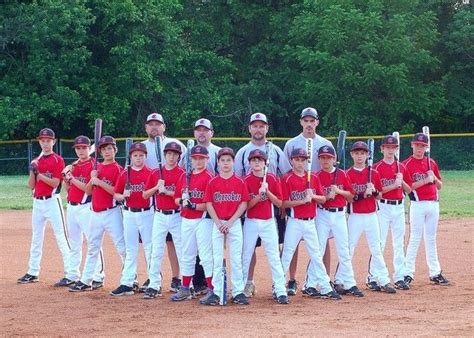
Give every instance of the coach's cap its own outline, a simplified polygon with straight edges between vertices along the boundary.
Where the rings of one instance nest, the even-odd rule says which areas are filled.
[[[207,148],[203,146],[199,145],[195,145],[191,150],[191,157],[200,157],[209,158],[208,153],[209,155]]]
[[[39,133],[37,138],[39,139],[42,138],[46,138],[55,139],[55,134],[53,130],[49,128],[43,128]]]
[[[255,149],[251,151],[248,156],[248,161],[249,161],[254,158],[258,158],[262,159],[266,161],[267,160],[267,156],[265,152],[259,149]]]
[[[313,118],[318,119],[318,113],[316,109],[311,107],[307,107],[302,110],[300,119],[301,119],[308,116]]]
[[[416,143],[423,144],[427,146],[429,141],[427,135],[423,133],[416,133],[413,138],[412,143]]]
[[[318,151],[318,157],[325,156],[330,156],[335,158],[336,156],[335,150],[332,146],[324,145],[325,146],[321,146]]]
[[[116,146],[116,142],[114,138],[111,136],[102,136],[99,141],[99,148],[100,148],[106,145],[112,145]]]
[[[147,118],[146,123],[148,123],[152,121],[157,121],[164,124],[164,120],[161,114],[155,113],[150,113]]]
[[[147,149],[145,144],[140,142],[136,142],[132,144],[129,149],[129,154],[131,154],[135,151],[141,151],[147,154]]]
[[[221,156],[227,155],[231,156],[234,160],[235,159],[235,155],[234,150],[228,147],[222,147],[218,152],[217,156],[218,160]]]
[[[81,135],[77,137],[76,137],[74,141],[73,148],[81,146],[90,146],[91,144],[91,143],[90,139],[86,136]]]
[[[368,152],[368,147],[367,143],[366,143],[362,141],[356,141],[352,146],[351,151],[363,150]]]
[[[198,127],[202,126],[210,130],[213,130],[213,127],[211,121],[207,119],[202,118],[198,120],[195,123],[194,129],[196,129]]]
[[[166,144],[163,151],[164,153],[168,151],[172,151],[176,152],[180,154],[182,154],[182,149],[180,145],[176,142],[173,141]]]
[[[399,143],[397,138],[391,135],[388,135],[384,137],[382,141],[382,145],[396,145],[396,147]]]
[[[250,118],[249,125],[256,121],[260,121],[266,123],[264,124],[268,124],[268,121],[266,115],[262,113],[253,113]]]
[[[291,152],[290,160],[291,159],[299,157],[305,158],[309,158],[309,157],[305,149],[301,148],[294,148]]]

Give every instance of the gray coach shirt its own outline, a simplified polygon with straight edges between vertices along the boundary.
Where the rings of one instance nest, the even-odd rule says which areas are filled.
[[[145,165],[150,168],[153,169],[158,168],[158,162],[155,149],[155,142],[152,142],[148,139],[142,142],[146,145],[147,151],[147,157],[145,161]],[[183,154],[185,154],[186,150],[186,148],[182,142],[176,139],[172,138],[165,137],[162,141],[161,145],[162,165],[164,166],[165,162],[163,150],[166,144],[174,141],[174,142],[178,143],[181,147]]]
[[[218,172],[217,163],[217,153],[222,148],[212,143],[210,143],[210,144],[207,148],[209,157],[207,165],[207,170],[214,175]],[[185,152],[185,154],[180,162],[180,166],[184,168],[185,166],[186,157],[187,157]]]
[[[317,154],[320,147],[324,145],[333,145],[330,141],[316,134],[315,138],[313,138],[313,152],[312,171],[317,173],[320,169],[320,167]],[[296,148],[301,148],[306,149],[306,139],[301,133],[299,135],[287,141],[284,148],[284,152],[285,156],[289,159],[292,150]]]
[[[258,146],[250,142],[240,149],[238,151],[235,158],[234,169],[236,175],[242,177],[247,175],[250,171],[250,167],[248,159],[248,155],[252,150],[257,149],[261,150],[265,152],[266,150],[265,145]],[[282,176],[292,169],[287,157],[284,154],[280,147],[272,143],[271,160],[269,165],[268,172],[272,173],[278,176]]]

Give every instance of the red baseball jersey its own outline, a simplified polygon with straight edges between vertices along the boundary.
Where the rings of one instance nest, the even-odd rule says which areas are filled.
[[[219,175],[210,180],[209,184],[207,185],[204,197],[204,202],[211,202],[216,212],[219,219],[224,220],[231,218],[235,213],[242,202],[248,202],[250,198],[245,181],[234,174],[229,178],[225,179]]]
[[[37,165],[38,173],[42,174],[50,178],[56,178],[62,180],[62,175],[61,173],[65,166],[64,161],[62,157],[53,152],[49,155],[42,156],[38,161]],[[40,197],[51,196],[60,192],[61,183],[58,187],[54,188],[50,186],[41,180],[37,180],[34,188],[33,195],[35,197]]]
[[[374,169],[379,173],[381,181],[382,187],[390,186],[390,185],[394,184],[396,178],[397,170],[397,160],[390,164],[382,160],[374,164]],[[386,193],[382,194],[382,199],[393,200],[399,200],[403,199],[403,189],[401,186],[400,188],[394,189]],[[406,172],[405,167],[401,162],[399,167],[402,174],[405,181]]]
[[[99,212],[114,207],[117,205],[112,195],[102,188],[98,186],[94,186],[92,193],[92,211]],[[98,178],[102,181],[112,186],[115,186],[123,169],[118,163],[114,161],[113,163],[108,164],[98,163],[97,166]]]
[[[176,192],[176,186],[180,177],[184,173],[183,169],[177,166],[170,170],[163,166],[162,171],[165,184],[165,188],[169,191]],[[174,196],[161,195],[157,191],[154,196],[155,198],[155,208],[162,210],[174,210],[179,209],[174,200]],[[145,190],[149,190],[157,185],[160,178],[160,173],[159,169],[153,170],[146,183]]]
[[[197,174],[193,173],[191,177],[188,190],[189,190],[190,201],[197,204],[204,203],[204,196],[206,188],[213,176],[207,169]],[[183,208],[181,211],[181,216],[188,219],[197,219],[203,217],[204,211],[194,210],[187,208]],[[178,181],[176,189],[174,198],[181,198],[186,186],[186,175],[187,174],[183,173]]]
[[[250,209],[247,210],[246,217],[254,219],[261,219],[265,220],[270,219],[274,217],[274,211],[273,204],[269,198],[266,196],[264,200],[259,202]],[[250,199],[252,199],[259,194],[259,190],[263,181],[263,177],[258,177],[251,173],[245,177],[245,181],[247,185],[248,191],[250,195]],[[278,179],[274,174],[268,173],[267,176],[268,190],[274,194],[278,199],[282,200],[282,194],[281,187],[280,183]]]
[[[131,193],[129,197],[125,200],[125,205],[130,208],[149,208],[151,205],[151,198],[147,199],[143,199],[142,195],[145,189],[145,185],[152,171],[152,170],[145,166],[139,170],[130,167],[130,176],[129,181]],[[115,186],[114,191],[117,193],[123,194],[125,188],[127,176],[127,170],[124,170],[120,175],[118,182]]]
[[[366,191],[367,187],[368,179],[368,168],[366,167],[362,170],[352,167],[346,172],[352,184],[354,190],[356,194],[362,194]],[[377,208],[376,198],[374,196],[370,196],[370,197],[355,201],[349,205],[350,212],[355,213],[371,213],[376,212]],[[379,174],[376,170],[372,169],[372,182],[376,190],[381,191],[382,187]]]
[[[72,166],[71,175],[76,179],[82,183],[87,184],[90,180],[91,177],[90,174],[93,168],[93,158],[85,161],[76,161]],[[70,183],[66,201],[76,203],[83,203],[90,202],[91,196],[87,195],[84,191],[80,189],[74,184]]]
[[[405,166],[407,174],[406,175],[406,181],[408,185],[412,186],[416,182],[420,181],[427,178],[428,164],[428,160],[427,156],[422,159],[415,159],[412,155],[403,162]],[[412,192],[410,195],[410,199],[417,201],[435,201],[439,200],[439,195],[438,190],[435,184],[425,184]],[[439,170],[438,166],[435,161],[431,159],[431,167],[434,174],[439,180],[442,180]]]
[[[281,186],[282,184],[282,192],[283,200],[290,201],[302,200],[306,197],[307,181],[307,176],[306,172],[302,177],[293,172],[291,172],[283,176]],[[310,203],[297,206],[290,209],[289,216],[296,218],[312,218],[316,217],[316,203],[314,200]],[[316,174],[312,173],[311,174],[310,186],[314,193],[318,195],[323,195],[323,192],[321,184]]]
[[[321,183],[322,188],[325,196],[329,193],[334,182],[335,170],[328,172],[322,170],[317,173],[317,175]],[[356,194],[353,188],[349,178],[343,169],[338,169],[337,179],[335,184],[339,189],[343,190],[348,191],[352,194]],[[344,207],[348,204],[346,200],[342,195],[336,194],[335,199],[333,200],[328,200],[321,206],[324,208],[339,208]]]

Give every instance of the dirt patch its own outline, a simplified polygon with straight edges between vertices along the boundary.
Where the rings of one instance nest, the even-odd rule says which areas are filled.
[[[472,319],[474,294],[472,257],[474,224],[474,219],[445,220],[441,222],[438,234],[438,247],[443,273],[454,283],[448,287],[438,287],[429,284],[423,248],[420,249],[414,285],[411,290],[391,295],[370,292],[363,287],[367,269],[368,253],[366,241],[362,238],[354,258],[354,268],[359,286],[366,292],[366,297],[358,299],[346,297],[340,302],[303,298],[300,292],[290,299],[291,303],[287,306],[278,305],[271,298],[271,274],[262,249],[258,249],[258,261],[256,281],[258,294],[252,299],[250,306],[205,307],[198,304],[197,300],[175,303],[169,300],[170,293],[164,292],[164,298],[152,300],[143,300],[142,295],[114,298],[107,294],[118,285],[121,267],[120,260],[108,237],[105,241],[106,273],[106,286],[102,289],[88,293],[73,294],[64,289],[53,288],[53,284],[62,277],[62,261],[51,229],[47,226],[40,282],[28,285],[17,285],[15,280],[26,272],[31,235],[30,222],[31,213],[27,211],[1,211],[0,216],[0,244],[1,248],[0,275],[0,326],[3,335],[217,335],[286,336],[343,335],[437,335],[472,335],[474,327]],[[305,250],[301,250],[297,277],[302,282],[308,258]],[[164,272],[164,287],[170,284],[169,265],[165,256]],[[143,257],[140,262],[139,281],[145,280]],[[336,265],[335,247],[331,244],[333,251],[332,263],[333,271]],[[391,256],[386,254],[388,263],[391,267]],[[387,250],[392,251],[389,243]]]

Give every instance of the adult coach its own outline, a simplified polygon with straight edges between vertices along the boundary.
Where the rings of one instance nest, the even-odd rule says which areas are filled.
[[[148,155],[145,161],[146,166],[152,169],[158,168],[158,162],[155,149],[155,137],[159,136],[162,142],[161,147],[161,156],[164,163],[164,155],[163,150],[166,145],[171,142],[175,142],[180,145],[183,154],[187,150],[183,143],[176,139],[166,137],[164,134],[166,130],[166,124],[161,114],[155,113],[148,114],[145,124],[145,129],[148,139],[142,142],[146,145]],[[175,247],[173,243],[171,234],[168,234],[166,240],[168,255],[173,277],[170,288],[171,291],[177,292],[181,284],[181,280],[179,278],[179,265]],[[147,280],[139,291],[143,291],[148,286],[149,280]]]
[[[302,128],[302,132],[297,136],[287,141],[284,148],[284,152],[287,158],[290,158],[292,150],[298,148],[306,149],[306,139],[313,139],[313,159],[317,159],[318,157],[318,152],[319,148],[325,145],[332,146],[331,142],[316,133],[316,129],[319,125],[319,115],[315,108],[307,107],[302,110],[300,118],[300,124]],[[296,273],[298,250],[297,249],[293,258],[292,265],[290,268],[289,295],[295,294],[291,291],[294,289],[296,294],[297,283],[294,278]],[[323,262],[329,275],[330,270],[330,249],[329,245],[326,245],[326,249],[324,253]],[[311,171],[315,173],[321,170],[319,161],[313,160],[311,165]]]

